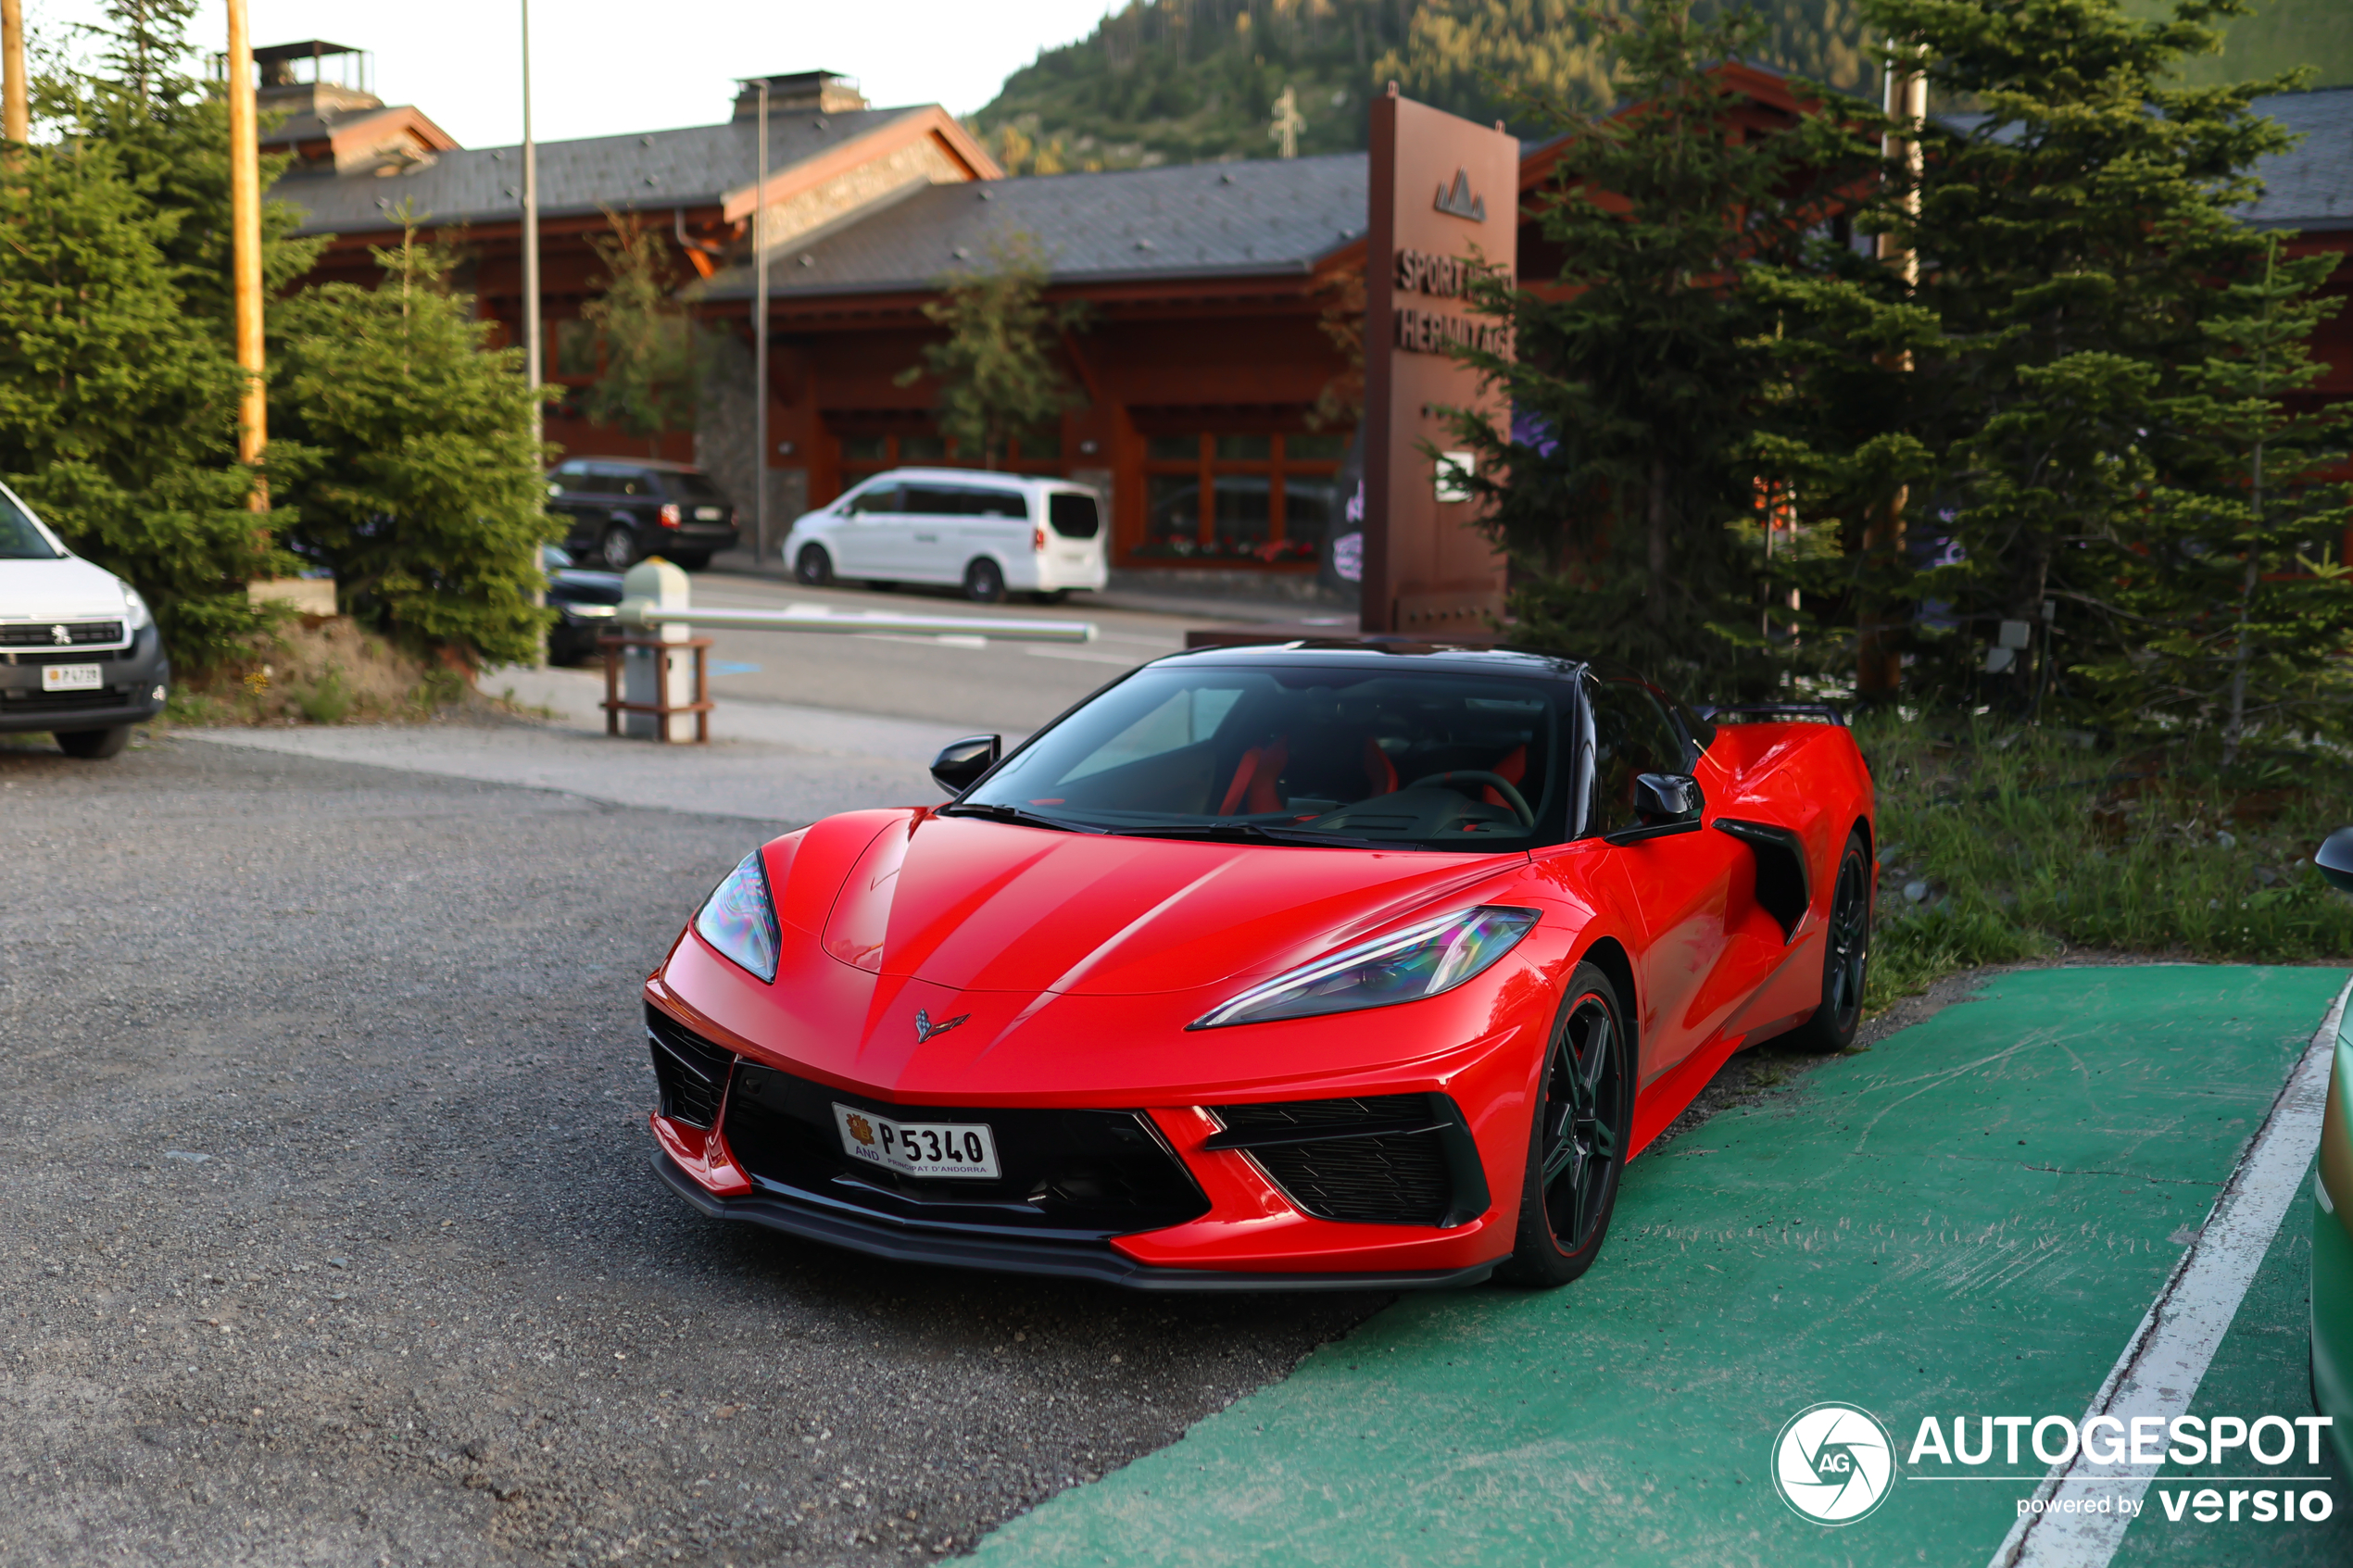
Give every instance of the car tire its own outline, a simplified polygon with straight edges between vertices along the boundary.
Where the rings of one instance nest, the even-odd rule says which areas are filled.
[[[671,553],[667,558],[684,570],[689,571],[700,571],[709,567],[711,557],[709,551],[683,551]]]
[[[987,558],[976,558],[966,566],[963,580],[965,596],[975,603],[997,603],[1004,600],[1006,592],[1002,571],[994,561]]]
[[[1834,879],[1827,925],[1821,1000],[1815,1012],[1782,1038],[1802,1049],[1823,1053],[1840,1052],[1851,1047],[1858,1031],[1868,967],[1874,877],[1864,830],[1859,826],[1851,833],[1840,858]]]
[[[828,586],[835,579],[830,555],[821,546],[811,544],[801,547],[795,560],[795,577],[803,584],[814,586]]]
[[[54,734],[53,737],[65,755],[76,759],[93,760],[115,758],[126,748],[132,733],[132,726],[123,725],[104,729]]]
[[[623,525],[616,524],[608,529],[600,538],[598,549],[599,558],[607,569],[613,571],[625,571],[641,558],[634,532]]]
[[[1494,1274],[1499,1282],[1537,1288],[1557,1288],[1579,1277],[1596,1259],[1606,1237],[1631,1137],[1634,1088],[1631,1040],[1622,1022],[1624,1012],[1612,982],[1597,966],[1581,962],[1572,974],[1540,1065],[1514,1249]]]

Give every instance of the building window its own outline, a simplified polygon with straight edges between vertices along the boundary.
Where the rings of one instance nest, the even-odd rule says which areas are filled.
[[[1134,553],[1139,558],[1255,565],[1293,565],[1315,562],[1337,508],[1333,481],[1348,438],[1324,434],[1200,432],[1147,435],[1144,466],[1146,514],[1144,537]]]
[[[845,433],[838,436],[842,488],[846,489],[874,473],[903,466],[957,467],[976,468],[979,464],[963,458],[950,441],[937,434],[914,433]],[[1010,443],[1007,456],[999,470],[1058,477],[1063,474],[1062,442],[1057,434],[1016,438]]]

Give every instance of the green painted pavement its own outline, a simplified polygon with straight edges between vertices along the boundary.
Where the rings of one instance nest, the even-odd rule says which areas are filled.
[[[2008,976],[1870,1052],[1825,1065],[1780,1103],[1727,1114],[1630,1169],[1604,1257],[1586,1279],[1556,1294],[1487,1289],[1404,1298],[1275,1386],[1198,1424],[1179,1442],[1009,1524],[980,1546],[983,1564],[1588,1564],[1984,1563],[2033,1484],[1903,1482],[1869,1519],[1831,1531],[1791,1513],[1768,1481],[1768,1452],[1783,1421],[1809,1403],[1840,1399],[1876,1411],[1906,1451],[1923,1415],[2082,1413],[2195,1230],[2344,978],[2326,969],[2166,966],[2061,970]]]

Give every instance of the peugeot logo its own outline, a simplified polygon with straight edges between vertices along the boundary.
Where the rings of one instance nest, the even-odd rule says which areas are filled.
[[[58,646],[69,646],[71,641],[69,632],[66,626],[60,624],[52,626],[53,642]]]
[[[953,1029],[968,1021],[970,1013],[960,1015],[933,1023],[926,1010],[919,1009],[914,1017],[914,1025],[919,1044],[927,1042],[930,1038]]]

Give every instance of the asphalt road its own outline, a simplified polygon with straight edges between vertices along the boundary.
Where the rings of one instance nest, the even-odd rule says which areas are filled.
[[[693,603],[716,607],[777,608],[798,602],[991,621],[1005,618],[1091,621],[1099,639],[1084,646],[1045,645],[896,634],[845,636],[724,630],[712,632],[713,694],[720,699],[750,698],[963,725],[975,730],[1030,731],[1127,669],[1183,646],[1186,627],[1212,622],[1164,614],[1074,606],[975,605],[948,591],[908,588],[885,594],[857,589],[815,590],[756,577],[705,572],[691,578]]]
[[[1369,1313],[1374,1298],[1151,1301],[1101,1288],[892,1267],[699,1219],[652,1185],[644,1118],[653,1098],[635,994],[694,901],[764,830],[747,822],[597,806],[555,794],[182,741],[85,765],[31,742],[0,745],[0,1100],[12,1123],[0,1167],[0,1562],[27,1563],[902,1562],[963,1549],[988,1524],[1164,1443]]]

